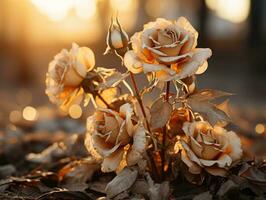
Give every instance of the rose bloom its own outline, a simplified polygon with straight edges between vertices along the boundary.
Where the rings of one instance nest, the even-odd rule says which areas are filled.
[[[163,81],[167,81],[175,79],[183,79],[196,73],[197,71],[201,73],[207,68],[207,60],[212,54],[211,50],[207,48],[204,49],[200,48],[196,48],[197,44],[198,33],[187,20],[185,17],[181,17],[176,21],[171,21],[159,18],[154,22],[151,22],[145,25],[143,30],[134,34],[131,39],[133,50],[127,52],[124,57],[124,65],[133,73],[139,73],[143,71],[146,73],[151,72],[155,73],[159,80]]]
[[[134,165],[142,158],[142,154],[145,152],[146,142],[146,132],[142,125],[134,123],[132,119],[134,113],[132,107],[128,102],[120,107],[119,112],[109,109],[100,108],[95,112],[93,116],[89,117],[87,121],[87,132],[85,142],[85,144],[89,152],[97,159],[102,159],[102,172],[109,172],[118,170],[122,166],[130,166]]]
[[[69,51],[64,49],[54,57],[54,60],[50,62],[46,76],[46,93],[49,97],[50,101],[58,105],[61,109],[66,111],[70,106],[74,104],[78,104],[82,101],[84,92],[80,84],[84,79],[88,71],[90,71],[94,68],[95,62],[94,54],[90,48],[84,47],[80,47],[73,42],[72,47]]]
[[[202,121],[197,122],[191,122],[193,123],[186,122],[183,127],[183,129],[186,135],[181,141],[182,148],[181,155],[182,160],[188,168],[189,172],[193,174],[201,174],[202,169],[213,175],[224,176],[227,174],[227,170],[237,161],[241,159],[242,155],[242,151],[240,138],[232,131],[228,131],[221,127],[217,126],[212,127],[208,122]]]

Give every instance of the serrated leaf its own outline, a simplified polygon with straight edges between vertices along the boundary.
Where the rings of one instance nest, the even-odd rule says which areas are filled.
[[[231,121],[228,115],[223,111],[219,109],[213,104],[207,101],[199,101],[195,99],[189,99],[188,102],[191,108],[194,112],[198,112],[203,115],[212,126],[216,125],[219,122],[229,122]]]
[[[156,100],[151,107],[151,119],[150,121],[152,129],[160,128],[164,126],[168,121],[172,112],[172,107],[170,103],[168,102],[164,102],[161,97],[160,99]]]
[[[108,198],[116,197],[115,196],[125,191],[131,187],[134,183],[137,177],[138,173],[138,171],[134,169],[124,168],[112,181],[108,183],[105,189]]]
[[[218,98],[232,95],[234,94],[218,90],[208,89],[203,89],[193,94],[188,98],[193,99],[194,99],[198,101],[211,101]]]

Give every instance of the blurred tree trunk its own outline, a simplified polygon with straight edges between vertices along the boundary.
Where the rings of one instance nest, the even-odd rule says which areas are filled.
[[[208,10],[206,5],[205,0],[201,0],[200,2],[199,17],[199,33],[201,34],[199,38],[199,46],[206,46],[206,41],[207,37],[206,26],[208,14]]]
[[[251,47],[258,47],[263,45],[262,30],[263,16],[263,12],[264,8],[263,5],[263,0],[251,0],[251,4],[249,26],[250,24],[249,32],[249,36],[248,40],[250,48]]]

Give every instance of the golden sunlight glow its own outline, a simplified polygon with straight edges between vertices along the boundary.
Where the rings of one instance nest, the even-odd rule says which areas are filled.
[[[74,10],[76,14],[76,16],[82,19],[87,19],[95,15],[96,11],[96,0],[31,0],[32,3],[37,7],[40,12],[46,15],[53,21],[61,21],[65,19],[69,14],[72,10]]]
[[[34,107],[28,106],[24,108],[23,111],[22,116],[23,114],[23,118],[29,121],[33,121],[37,119],[38,117],[38,113],[37,111]]]
[[[130,9],[134,2],[133,1],[135,0],[111,0],[110,2],[113,9],[113,10],[118,11],[126,11]]]
[[[257,124],[255,127],[255,129],[256,133],[260,134],[264,133],[265,129],[265,126],[262,124]]]
[[[110,0],[110,18],[113,17],[118,16],[119,20],[123,27],[126,31],[130,31],[134,26],[136,22],[137,18],[137,15],[136,15],[138,8],[139,1],[137,0]]]
[[[40,12],[48,16],[51,20],[56,21],[60,21],[64,19],[67,15],[69,10],[72,6],[72,0],[31,0],[34,5],[40,10]]]
[[[77,16],[82,19],[88,19],[95,15],[96,11],[96,1],[94,0],[75,0],[74,3],[74,4],[76,11]]]
[[[149,16],[153,17],[157,17],[163,15],[161,14],[165,12],[167,8],[168,2],[161,0],[147,0],[145,6],[145,10]]]
[[[69,109],[69,116],[74,119],[76,119],[80,118],[82,114],[82,110],[80,106],[81,105],[76,104],[72,105]]]
[[[249,14],[250,8],[250,0],[205,0],[208,8],[215,11],[217,15],[223,19],[225,19],[234,23],[240,23],[246,20]]]

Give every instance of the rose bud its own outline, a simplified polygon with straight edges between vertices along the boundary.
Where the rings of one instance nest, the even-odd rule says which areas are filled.
[[[127,34],[122,28],[117,18],[115,23],[112,18],[109,28],[106,40],[108,46],[104,54],[106,54],[110,52],[111,51],[116,51],[114,52],[120,56],[123,56],[128,49],[127,47],[128,47],[129,38]]]

